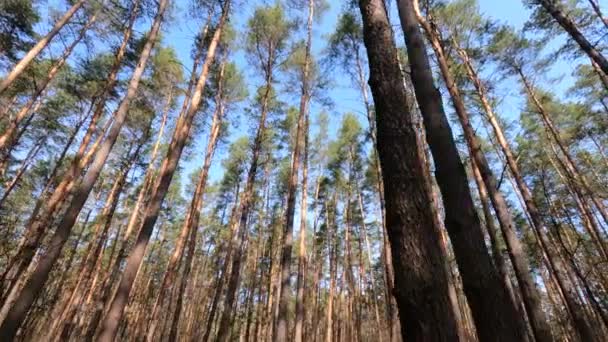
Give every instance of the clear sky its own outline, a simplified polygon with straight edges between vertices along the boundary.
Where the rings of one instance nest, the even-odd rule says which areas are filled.
[[[202,24],[202,19],[193,19],[192,14],[197,10],[189,8],[190,0],[175,0],[172,18],[163,26],[163,44],[174,48],[184,67],[187,76],[192,64],[190,53],[194,39]],[[335,131],[344,113],[351,112],[358,114],[362,125],[366,125],[362,103],[358,93],[351,88],[351,81],[337,68],[325,74],[335,83],[326,93],[334,102],[333,108],[327,108],[330,114],[330,131]],[[507,23],[521,30],[530,13],[519,0],[478,0],[481,13],[503,23]],[[315,24],[313,43],[313,53],[317,59],[321,58],[326,44],[326,38],[334,29],[337,18],[345,1],[328,1],[330,7],[321,20]],[[520,93],[520,87],[516,82],[507,80],[499,89],[498,95],[503,98],[498,111],[509,121],[516,121],[522,106],[522,97]],[[187,186],[189,173],[201,165],[207,138],[204,129],[202,134],[195,136],[189,159],[180,163],[184,171],[183,185]],[[239,1],[231,13],[231,22],[241,33],[237,36],[244,37],[243,29],[247,20],[253,13],[255,6],[264,3],[274,3],[274,0],[266,1],[258,0],[256,1]],[[558,61],[548,75],[552,78],[565,75],[565,79],[550,89],[562,95],[571,83],[569,76],[574,69],[573,63]],[[235,51],[234,60],[244,73],[251,93],[261,82],[242,51]],[[238,127],[232,127],[230,140],[251,131],[245,115],[228,115],[238,122]],[[220,160],[225,156],[226,145],[217,152],[210,176],[212,182],[220,178],[222,173]],[[50,8],[56,7],[58,3],[62,4],[61,9],[66,7],[62,0],[49,0],[48,6],[38,6],[44,19]],[[141,33],[149,30],[149,20],[138,25],[136,30]],[[311,115],[314,123],[314,117],[322,108],[314,102],[311,107]],[[38,32],[45,32],[52,20],[41,21]],[[396,11],[392,10],[391,15],[396,33],[400,30],[396,16]],[[291,95],[284,94],[283,98],[293,104],[297,103],[297,94]],[[303,18],[303,14],[290,10],[288,15]],[[553,49],[562,38],[558,38],[548,46]],[[403,45],[402,38],[397,38],[397,45]],[[451,110],[449,102],[445,101],[446,109]],[[492,78],[497,75],[487,74],[483,76]],[[196,120],[205,120],[202,116]],[[244,107],[249,104],[245,100]],[[205,17],[202,12],[199,17]],[[148,9],[152,12],[156,9]],[[460,131],[455,127],[455,131]]]
[[[188,7],[188,0],[179,0],[176,4],[174,19],[164,29],[164,44],[174,47],[187,69],[191,67],[190,53],[193,40],[201,21],[191,20],[184,20],[184,12],[192,12]],[[334,131],[340,122],[342,114],[349,112],[358,113],[362,124],[367,125],[359,93],[352,89],[351,82],[341,70],[336,69],[328,75],[335,85],[328,92],[335,105],[329,110],[331,121],[330,130]],[[479,0],[480,9],[483,14],[501,22],[511,24],[520,30],[529,16],[529,10],[525,9],[521,1],[513,0]],[[342,10],[344,1],[329,1],[330,7],[320,22],[316,23],[313,41],[313,51],[317,59],[321,58],[325,47],[326,36],[333,31],[337,17]],[[513,81],[507,80],[498,95],[503,98],[499,108],[500,112],[510,121],[515,121],[519,114],[522,104],[519,85]],[[238,8],[233,9],[231,22],[242,31],[247,19],[251,16],[256,5],[265,1],[242,1]],[[251,93],[260,83],[254,71],[250,66],[242,51],[236,51],[235,56],[235,62],[244,70]],[[192,159],[187,162],[183,163],[187,174],[189,170],[199,166],[206,143],[206,136],[202,136],[195,139],[196,146],[193,150],[194,154]],[[573,67],[562,62],[558,62],[551,75],[570,75]],[[231,140],[247,132],[248,124],[242,121],[244,117],[240,115],[241,121],[239,127],[232,130]],[[217,180],[221,175],[220,163],[216,162],[211,172],[211,178]],[[311,113],[313,117],[322,109],[314,103],[311,108]],[[555,88],[559,92],[565,91],[567,82],[562,82],[563,86]],[[393,22],[397,23],[396,11],[392,11]],[[222,158],[222,149],[216,156],[217,162]],[[289,15],[303,15],[291,10]],[[295,100],[295,96],[285,96],[285,99]],[[403,45],[403,41],[399,38],[396,44]],[[395,31],[400,30],[399,26],[395,23]],[[446,109],[451,110],[447,101]],[[195,155],[200,152],[199,158]],[[491,74],[487,77],[495,77]]]

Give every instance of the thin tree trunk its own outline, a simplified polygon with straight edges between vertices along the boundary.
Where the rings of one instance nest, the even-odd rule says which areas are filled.
[[[228,14],[229,1],[225,1],[221,18],[208,49],[207,56],[190,102],[190,107],[183,117],[179,117],[169,149],[160,169],[160,174],[151,195],[151,199],[146,208],[141,228],[134,247],[129,257],[119,284],[119,288],[111,302],[110,307],[102,323],[102,327],[99,337],[100,342],[111,342],[115,337],[118,331],[118,327],[124,312],[135,278],[143,260],[144,254],[164,199],[167,192],[184,147],[189,137],[193,119],[200,105],[202,94],[210,67],[215,57],[215,52],[220,39],[222,28]],[[162,10],[166,5],[166,0],[162,0]]]
[[[557,2],[554,0],[536,0],[556,21],[568,34],[591,59],[596,62],[603,72],[604,74],[608,74],[608,61],[587,39],[580,31],[572,19],[567,16],[558,6]]]
[[[79,0],[73,4],[69,10],[58,20],[50,31],[32,47],[24,57],[17,63],[0,84],[0,95],[6,90],[38,55],[51,41],[54,37],[70,20],[75,13],[82,7],[86,0]]]
[[[545,126],[548,132],[559,148],[565,158],[562,163],[569,177],[570,177],[576,181],[575,189],[578,193],[582,189],[595,205],[602,217],[605,223],[608,223],[608,213],[602,202],[598,198],[584,176],[576,165],[568,149],[562,140],[557,129],[553,123],[548,113],[538,98],[532,85],[521,69],[517,68],[517,72],[528,94],[532,100],[535,106],[538,110]]]
[[[217,335],[217,341],[224,342],[229,338],[230,332],[230,323],[232,319],[232,307],[234,303],[236,291],[238,287],[242,248],[246,235],[246,230],[247,222],[253,199],[255,182],[259,161],[259,156],[262,149],[262,144],[266,129],[266,121],[271,93],[273,76],[269,68],[266,72],[265,89],[261,99],[261,115],[259,121],[255,139],[252,148],[252,154],[245,187],[241,201],[239,211],[240,218],[236,224],[236,228],[229,248],[232,252],[231,260],[232,264],[225,300],[224,308],[221,317]]]
[[[301,151],[304,147],[305,134],[307,135],[306,119],[310,95],[309,82],[309,72],[311,55],[312,31],[314,12],[314,0],[308,0],[308,7],[307,34],[305,57],[302,73],[302,80],[300,106],[297,125],[297,129],[287,190],[287,206],[285,212],[285,224],[283,232],[283,241],[281,263],[281,284],[282,291],[279,300],[279,317],[275,341],[284,342],[288,340],[288,309],[291,291],[289,291],[290,281],[291,259],[293,240],[293,230],[297,187],[300,165]],[[298,285],[296,297],[296,320],[294,338],[294,342],[302,342],[304,311],[303,302],[304,298],[303,283],[303,275],[298,272]],[[305,237],[306,221],[305,216],[301,220],[300,231],[300,247],[305,247]],[[306,192],[305,184],[303,180],[302,195]],[[304,271],[304,261],[301,257],[302,266],[300,270]],[[299,255],[304,256],[303,252],[301,250]]]
[[[62,314],[57,320],[57,325],[50,332],[54,338],[62,341],[68,339],[70,334],[73,329],[73,320],[87,295],[88,289],[90,289],[94,270],[100,260],[112,221],[121,194],[130,168],[138,156],[140,150],[144,142],[140,142],[138,146],[128,159],[124,164],[123,168],[117,177],[112,188],[109,193],[103,210],[99,217],[96,229],[95,235],[91,241],[92,243],[86,256],[84,260],[84,266],[79,273],[80,275],[78,282],[72,293],[68,302],[64,309]]]
[[[608,17],[604,16],[601,9],[599,2],[599,0],[588,0],[589,3],[595,13],[602,22],[604,25],[607,30],[608,28]]]
[[[103,167],[111,150],[117,139],[125,120],[131,100],[135,97],[140,80],[157,37],[168,0],[161,0],[158,12],[153,22],[152,27],[128,86],[127,93],[114,114],[114,121],[106,138],[95,155],[94,161],[75,191],[71,202],[56,230],[51,240],[50,247],[42,257],[35,271],[29,278],[5,319],[0,326],[0,334],[8,340],[12,340],[23,321],[27,313],[47,279],[52,267],[59,256],[63,246],[68,237],[76,219]]]
[[[0,200],[0,208],[2,208],[4,203],[19,182],[24,173],[26,172],[28,167],[30,166],[33,159],[37,154],[46,139],[47,138],[40,138],[34,145],[30,150],[27,155],[22,162],[21,165],[14,176],[11,181],[7,183],[3,194]]]
[[[113,121],[109,119],[105,128],[86,155],[85,152],[96,128],[97,123],[105,110],[105,103],[110,93],[114,88],[119,70],[126,51],[127,45],[131,36],[134,22],[138,14],[139,0],[133,4],[129,25],[124,33],[122,43],[118,50],[107,81],[98,101],[92,100],[91,107],[95,108],[88,127],[77,152],[68,170],[64,175],[62,180],[55,189],[52,195],[44,203],[39,201],[26,225],[26,233],[19,246],[16,253],[11,260],[1,279],[2,283],[6,282],[7,277],[15,279],[20,276],[25,268],[30,264],[40,241],[57,210],[62,207],[66,198],[72,191],[76,180],[97,150],[103,138],[105,131]],[[38,218],[39,210],[43,210],[42,214]],[[54,174],[60,165],[56,165]]]
[[[39,98],[46,90],[48,86],[55,78],[65,64],[77,45],[82,41],[90,27],[95,23],[98,13],[94,13],[88,20],[80,30],[79,34],[65,50],[59,60],[57,60],[48,72],[45,79],[38,85],[36,90],[32,96],[9,123],[0,137],[0,151],[11,149],[11,146],[18,142],[15,138],[15,134],[21,122],[29,115],[34,115],[32,109]]]
[[[151,318],[151,324],[148,328],[147,337],[147,341],[153,341],[157,323],[160,318],[160,311],[163,307],[165,296],[172,291],[177,275],[178,267],[181,262],[186,245],[186,241],[190,236],[190,241],[188,253],[191,257],[186,262],[187,268],[190,269],[193,255],[193,251],[190,251],[190,246],[195,247],[196,239],[196,234],[193,230],[197,230],[199,221],[200,213],[203,203],[203,197],[206,187],[208,175],[214,153],[222,124],[224,108],[221,101],[222,91],[222,84],[225,62],[221,65],[220,74],[220,84],[217,97],[215,112],[212,121],[211,129],[203,166],[200,171],[196,188],[193,194],[189,208],[183,225],[172,255],[167,266],[156,301],[153,308]],[[179,285],[178,300],[181,296],[186,285]],[[187,277],[182,275],[182,283],[187,283]]]
[[[337,235],[334,215],[330,217],[330,209],[331,203],[335,203],[335,194],[334,197],[329,204],[325,204],[326,209],[327,231],[327,239],[330,277],[328,298],[326,308],[326,319],[325,317],[326,327],[325,342],[331,342],[333,337],[333,327],[334,299],[336,283],[337,263],[336,257],[337,251]],[[335,207],[334,205],[332,214],[335,215]]]

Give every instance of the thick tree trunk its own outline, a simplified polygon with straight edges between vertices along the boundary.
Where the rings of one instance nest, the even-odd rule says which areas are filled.
[[[384,194],[384,189],[381,166],[377,153],[374,153],[374,165],[377,175],[377,190],[381,217],[383,246],[382,251],[382,258],[384,265],[386,312],[389,330],[388,334],[390,342],[396,342],[400,341],[400,334],[399,319],[395,299],[393,295],[394,277],[394,271],[392,263],[392,257],[386,224],[386,216]],[[359,51],[355,50],[354,52],[359,85],[364,102],[369,126],[370,135],[375,148],[376,148],[377,138],[375,119],[373,110],[369,102],[368,85],[365,79],[364,74],[363,67]]]
[[[542,306],[540,294],[532,278],[531,270],[523,247],[516,234],[514,221],[504,197],[498,188],[496,180],[483,152],[478,138],[472,126],[459,89],[455,82],[451,73],[439,33],[433,29],[431,24],[424,19],[418,12],[418,20],[425,31],[435,52],[442,75],[451,97],[454,108],[463,130],[471,158],[473,159],[485,185],[498,218],[518,281],[526,309],[536,340],[541,341],[549,341],[553,340]],[[489,317],[485,314],[481,317],[473,305],[473,312],[481,338],[486,339],[498,332],[494,327],[491,332],[484,329],[489,327]],[[516,310],[507,313],[511,324],[521,322]],[[526,329],[520,324],[519,333],[523,336]],[[509,301],[514,309],[515,309],[515,302]],[[504,328],[512,329],[505,324]]]
[[[370,82],[376,110],[377,148],[382,166],[386,207],[386,221],[395,271],[395,294],[400,315],[403,339],[423,340],[431,336],[438,341],[453,341],[459,339],[457,325],[449,300],[448,289],[448,278],[440,245],[438,228],[434,223],[432,203],[423,181],[423,162],[418,154],[416,134],[408,108],[406,93],[391,29],[383,1],[359,1],[364,24],[364,40],[367,50],[370,67]]]
[[[521,340],[526,332],[523,323],[517,312],[515,304],[511,302],[508,292],[492,262],[485,243],[482,229],[471,198],[467,177],[450,129],[443,107],[440,93],[435,86],[423,38],[418,26],[414,4],[411,0],[401,0],[399,4],[399,11],[407,45],[413,84],[423,118],[428,141],[433,155],[436,171],[436,178],[442,194],[445,211],[445,225],[451,240],[456,259],[463,282],[463,287],[473,314],[480,338],[495,340],[498,336],[506,340]]]
[[[24,57],[18,62],[4,79],[0,83],[0,95],[6,90],[38,55],[42,51],[70,20],[75,13],[80,9],[87,0],[79,0],[73,4],[69,10],[58,20],[50,31],[32,47]]]

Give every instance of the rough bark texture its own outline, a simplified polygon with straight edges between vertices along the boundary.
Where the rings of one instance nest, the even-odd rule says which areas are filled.
[[[454,341],[459,339],[457,326],[450,303],[448,292],[448,277],[441,251],[438,228],[434,224],[432,204],[424,185],[423,162],[418,155],[416,134],[407,103],[406,93],[397,58],[397,52],[383,1],[375,0],[359,2],[363,19],[364,37],[370,68],[370,85],[376,109],[377,139],[377,148],[382,166],[386,207],[386,221],[395,271],[395,294],[400,315],[403,337],[418,341]]]
[[[521,318],[517,317],[515,306],[510,300],[505,284],[501,280],[486,247],[479,219],[475,211],[468,184],[468,180],[453,137],[443,106],[440,93],[435,86],[423,38],[418,25],[414,3],[410,0],[400,0],[398,4],[402,27],[405,35],[411,71],[411,76],[416,96],[424,121],[427,139],[434,159],[436,179],[442,194],[445,213],[445,225],[450,237],[463,282],[464,291],[472,311],[481,338],[512,340],[520,340],[522,336],[522,325]]]
[[[548,323],[541,305],[540,294],[532,278],[531,269],[527,260],[527,255],[516,234],[514,221],[504,197],[498,188],[496,179],[482,150],[480,142],[472,126],[459,89],[452,76],[446,55],[438,32],[418,13],[418,19],[425,31],[430,41],[436,56],[444,80],[452,100],[453,106],[463,130],[471,158],[473,159],[485,185],[499,221],[515,271],[528,315],[535,337],[539,341],[552,341],[552,337]],[[511,324],[521,322],[515,309],[515,303],[511,300],[511,307],[504,307],[502,314]],[[490,326],[495,318],[476,315],[477,326]],[[511,330],[519,328],[522,337],[525,330],[524,325],[507,327]],[[488,331],[484,332],[480,327],[482,338],[488,338],[492,332]]]

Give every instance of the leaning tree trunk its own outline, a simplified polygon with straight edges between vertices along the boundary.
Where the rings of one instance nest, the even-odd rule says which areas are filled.
[[[389,330],[388,334],[390,342],[396,342],[400,341],[399,322],[395,299],[393,295],[394,277],[394,271],[391,259],[392,259],[386,226],[386,218],[384,194],[384,188],[380,163],[377,153],[374,152],[373,161],[377,177],[376,184],[378,199],[380,206],[380,212],[382,232],[382,259],[384,263],[384,272],[383,272],[385,283],[384,293],[386,302],[386,311]],[[354,50],[357,74],[357,79],[364,102],[369,126],[369,132],[375,149],[377,140],[376,135],[375,119],[372,107],[369,102],[368,89],[368,85],[364,77],[363,64],[358,50]]]
[[[87,254],[83,261],[84,265],[80,272],[78,281],[60,317],[58,317],[55,326],[56,330],[52,328],[50,332],[55,339],[62,340],[67,340],[74,329],[73,321],[78,311],[82,309],[83,301],[87,295],[92,282],[95,269],[100,266],[98,264],[101,258],[113,217],[129,171],[138,156],[141,149],[146,141],[140,141],[137,147],[124,164],[109,193],[103,210],[99,217],[100,221],[97,224],[94,236]]]
[[[94,24],[97,18],[97,13],[92,15],[81,29],[78,35],[73,41],[64,51],[62,55],[48,71],[45,79],[38,85],[36,90],[32,96],[27,102],[19,111],[9,123],[0,137],[0,151],[10,150],[12,145],[19,143],[15,138],[15,134],[20,124],[28,115],[33,115],[32,109],[39,98],[46,90],[48,86],[55,78],[65,64],[77,45],[82,41],[90,27]]]
[[[143,260],[144,254],[160,211],[162,203],[167,192],[183,150],[190,134],[193,120],[198,110],[209,71],[215,57],[215,52],[221,36],[222,29],[227,17],[229,8],[229,1],[225,1],[220,21],[216,29],[208,49],[207,56],[190,102],[190,107],[183,117],[179,118],[167,153],[161,167],[156,185],[152,192],[150,201],[146,207],[141,228],[134,247],[129,257],[118,286],[118,290],[112,299],[109,309],[102,323],[99,341],[106,342],[112,341],[116,336],[135,278]]]
[[[527,314],[537,341],[552,341],[553,339],[546,317],[542,308],[540,294],[533,280],[526,253],[516,234],[514,221],[504,197],[498,188],[496,179],[482,150],[479,140],[470,122],[469,114],[467,113],[461,93],[451,73],[439,33],[417,12],[418,20],[425,31],[434,51],[444,80],[450,94],[455,111],[462,127],[470,154],[483,180],[496,213],[504,236],[522,295]],[[490,334],[496,334],[496,330],[490,332],[485,329],[489,317],[485,316],[480,317],[473,306],[474,317],[477,321],[478,330],[483,339],[489,338]],[[516,311],[509,314],[516,315]],[[526,329],[520,325],[520,329]],[[510,318],[515,319],[517,315]]]
[[[459,338],[457,325],[451,306],[448,293],[448,277],[445,266],[446,261],[441,252],[438,229],[435,225],[430,199],[423,180],[424,166],[417,149],[418,142],[411,115],[407,110],[408,106],[407,97],[391,29],[383,2],[378,0],[361,0],[359,5],[363,19],[363,30],[370,68],[370,82],[376,110],[377,148],[383,172],[386,207],[386,220],[395,271],[395,295],[400,315],[403,339],[420,340],[432,335],[439,341],[453,341]]]
[[[26,284],[16,299],[5,319],[0,326],[0,335],[8,340],[12,340],[23,321],[27,313],[46,281],[53,266],[60,255],[63,246],[67,240],[77,217],[80,212],[104,165],[113,146],[117,139],[125,120],[131,100],[135,97],[140,80],[158,35],[168,0],[160,0],[158,12],[153,22],[152,27],[141,53],[137,66],[134,71],[128,86],[126,94],[114,114],[114,120],[111,128],[106,138],[95,155],[94,161],[81,182],[74,192],[74,196],[50,241],[50,246],[40,260],[38,265],[32,275],[27,279]]]
[[[608,74],[608,61],[587,39],[582,33],[572,19],[567,16],[558,6],[558,1],[554,0],[536,0],[556,21],[568,34],[591,59],[596,62],[603,72],[604,74]]]
[[[0,95],[8,88],[27,67],[50,42],[65,25],[69,22],[72,17],[83,5],[88,0],[79,0],[73,4],[71,8],[58,20],[50,31],[31,48],[28,52],[13,68],[0,84]]]
[[[423,37],[418,26],[413,0],[400,0],[398,3],[401,22],[406,39],[412,82],[424,122],[427,139],[434,159],[436,179],[441,191],[445,212],[445,225],[451,240],[456,259],[463,282],[463,287],[476,322],[477,331],[481,338],[494,340],[499,336],[506,340],[521,340],[525,334],[524,324],[509,296],[506,286],[501,280],[488,252],[480,222],[475,210],[468,183],[468,179],[457,149],[442,103],[441,95],[434,85],[433,75],[430,66]]]
[[[200,171],[196,188],[192,196],[192,199],[181,231],[166,269],[157,298],[152,311],[151,320],[151,324],[148,329],[147,336],[147,341],[153,341],[157,324],[160,319],[160,312],[162,309],[166,295],[172,292],[175,280],[176,282],[178,267],[181,262],[186,245],[187,240],[190,236],[190,245],[193,237],[196,242],[196,235],[192,232],[198,228],[200,213],[203,203],[203,197],[206,187],[208,174],[220,131],[222,123],[224,109],[221,102],[222,90],[222,81],[224,70],[225,61],[220,68],[220,84],[217,97],[215,113],[212,120],[212,124],[203,167]],[[187,281],[187,277],[182,274],[182,282]],[[192,258],[190,258],[188,270],[190,269]],[[177,289],[182,289],[181,284]]]
[[[0,282],[5,283],[7,278],[17,279],[31,262],[40,241],[46,229],[50,225],[57,210],[62,207],[67,196],[71,193],[76,180],[89,162],[101,142],[107,128],[113,120],[108,120],[105,127],[99,135],[96,142],[91,147],[89,153],[84,154],[96,129],[99,120],[105,110],[105,103],[111,92],[115,87],[119,70],[126,51],[129,40],[132,34],[133,26],[139,12],[139,0],[133,4],[128,25],[124,32],[122,42],[116,54],[113,65],[103,89],[98,98],[92,100],[91,105],[93,109],[93,114],[86,132],[68,170],[49,198],[43,203],[41,198],[38,202],[26,225],[26,232],[15,254],[9,262],[9,266],[2,275]],[[56,166],[52,174],[53,179],[58,166]],[[61,160],[67,151],[63,150]],[[42,193],[43,198],[46,191]],[[38,215],[41,209],[42,213]]]

